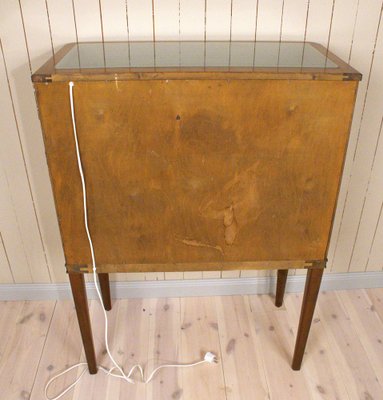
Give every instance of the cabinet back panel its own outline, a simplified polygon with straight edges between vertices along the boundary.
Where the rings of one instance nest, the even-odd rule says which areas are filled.
[[[351,120],[357,82],[266,80],[157,81],[76,82],[74,88],[76,119],[81,153],[87,186],[90,230],[93,238],[97,262],[101,264],[120,264],[232,262],[279,260],[308,260],[325,259]],[[90,264],[90,254],[84,228],[80,179],[76,162],[67,83],[36,84],[48,161],[67,264]]]

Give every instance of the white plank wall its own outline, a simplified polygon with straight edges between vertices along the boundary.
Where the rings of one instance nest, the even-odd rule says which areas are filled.
[[[10,263],[7,255],[2,236],[0,234],[0,278],[1,282],[6,283],[14,283],[14,277],[13,279]]]
[[[340,201],[338,208],[338,217],[333,234],[337,238],[332,241],[333,248],[329,250],[332,261],[332,268],[342,272],[350,270],[351,264],[358,228],[361,222],[361,212],[367,188],[367,183],[371,173],[371,166],[376,145],[372,139],[378,135],[379,127],[373,127],[373,123],[368,116],[368,114],[378,117],[382,111],[382,104],[371,102],[371,96],[375,91],[373,87],[376,81],[382,79],[383,70],[378,70],[374,67],[376,59],[380,56],[375,52],[378,35],[383,29],[381,22],[382,14],[382,2],[374,0],[367,0],[359,3],[350,56],[350,63],[364,74],[364,78],[360,85],[356,105],[345,168]],[[352,268],[351,270],[364,270],[366,265],[359,265]]]
[[[382,0],[124,0],[0,0],[0,283],[45,283],[66,281],[63,252],[58,228],[33,89],[30,79],[30,74],[65,43],[83,41],[195,39],[200,40],[302,40],[320,42],[363,73],[363,79],[359,89],[329,254],[329,270],[334,272],[379,271],[383,268],[383,43]],[[224,273],[208,272],[115,275],[114,279],[128,279],[133,280],[210,278],[261,275],[265,273],[228,271]]]
[[[256,31],[257,16],[258,4],[258,0],[237,0],[232,2],[231,32],[231,40],[249,40],[253,41],[255,39]]]

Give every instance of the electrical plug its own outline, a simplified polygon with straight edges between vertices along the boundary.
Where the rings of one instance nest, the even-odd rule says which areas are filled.
[[[204,357],[204,361],[205,361],[209,363],[218,363],[218,360],[216,355],[211,352],[207,352]]]

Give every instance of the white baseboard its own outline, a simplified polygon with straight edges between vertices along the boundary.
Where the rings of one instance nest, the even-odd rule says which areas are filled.
[[[256,277],[254,278],[217,279],[182,280],[143,281],[129,282],[111,282],[112,298],[135,298],[168,297],[206,296],[229,295],[262,294],[274,292],[277,277]],[[0,284],[0,300],[50,300],[71,298],[71,294],[69,284]],[[341,290],[383,287],[383,272],[365,272],[361,273],[331,273],[324,275],[321,287],[322,290]],[[293,275],[288,277],[286,292],[300,292],[304,290],[305,275]],[[97,298],[93,283],[86,283],[89,298]]]

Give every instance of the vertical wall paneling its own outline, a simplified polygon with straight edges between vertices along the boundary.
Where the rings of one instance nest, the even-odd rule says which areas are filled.
[[[185,271],[183,274],[183,279],[203,279],[203,272],[201,271]]]
[[[346,61],[348,61],[350,57],[354,39],[356,20],[358,13],[358,8],[359,0],[337,0],[334,5],[331,32],[329,40],[329,50],[333,52]],[[331,240],[328,253],[328,264],[330,268],[332,267],[335,250],[339,232],[340,222],[342,218],[342,214],[345,198],[347,192],[346,188],[348,184],[348,178],[350,170],[350,166],[347,161],[344,168],[344,173],[341,187],[338,198],[338,206],[333,225]],[[354,114],[354,121],[361,117],[356,111]],[[359,88],[359,98],[360,96],[361,86]]]
[[[24,164],[19,149],[18,133],[13,112],[11,99],[9,93],[7,74],[3,55],[1,41],[0,43],[0,153],[0,220],[1,246],[5,249],[2,252],[0,268],[0,283],[8,283],[10,278],[8,271],[8,266],[14,269],[14,275],[17,282],[32,282],[32,277],[22,241],[20,226],[15,213],[15,206],[21,206],[20,202],[13,204],[11,196],[24,196],[29,194],[28,184],[26,180]],[[19,185],[10,187],[4,168],[5,163],[19,178]],[[12,166],[10,163],[9,154],[12,156]],[[18,190],[22,190],[21,194]]]
[[[355,246],[355,254],[359,254],[363,252],[363,263],[366,258],[365,266],[368,271],[383,270],[383,217],[382,213],[383,209],[383,177],[382,172],[383,168],[382,164],[383,156],[383,118],[382,118],[378,141],[377,151],[375,155],[375,162],[373,166],[372,173],[368,188],[366,202],[362,216],[360,231],[362,233],[357,236]],[[367,238],[372,242],[365,241],[361,242],[367,247],[363,248],[359,241],[362,236],[368,228]],[[352,260],[357,269],[357,257]]]
[[[258,0],[258,8],[257,29],[256,36],[259,41],[269,40],[278,41],[280,40],[282,20],[283,16],[283,0]]]
[[[304,41],[305,37],[309,3],[308,0],[284,0],[283,15],[281,37],[282,40],[287,40]]]
[[[186,0],[180,0],[180,40],[204,40],[205,34],[205,0],[196,0],[192,1]]]
[[[232,40],[254,40],[255,36],[256,25],[257,17],[258,0],[233,0],[232,7],[231,37]]]
[[[354,218],[358,220],[358,224],[353,243],[350,264],[350,271],[357,270],[362,266],[366,266],[369,253],[369,245],[372,241],[375,229],[375,225],[379,215],[380,207],[383,197],[382,180],[377,177],[376,173],[377,169],[380,173],[383,169],[382,154],[383,144],[381,138],[381,126],[383,114],[383,26],[381,22],[375,48],[375,54],[372,67],[368,95],[366,99],[366,105],[361,125],[359,137],[359,142],[355,158],[353,175],[350,181],[349,191],[351,195],[347,206],[352,207]],[[357,200],[357,195],[359,198],[358,204],[353,205],[352,199]]]
[[[363,79],[359,84],[352,126],[342,181],[341,189],[339,194],[338,205],[333,228],[332,237],[329,250],[329,264],[332,270],[346,271],[347,267],[346,265],[341,266],[338,262],[334,265],[335,253],[337,252],[340,236],[345,229],[340,229],[345,222],[347,230],[347,222],[344,221],[345,204],[348,197],[348,188],[360,124],[367,94],[367,89],[370,78],[370,72],[379,18],[380,1],[366,2],[362,2],[358,1],[358,7],[356,15],[356,21],[353,32],[349,58],[353,66],[363,74]],[[365,25],[365,21],[371,22]]]
[[[254,40],[302,40],[320,42],[363,73],[363,81],[360,83],[333,232],[329,250],[329,264],[334,272],[370,270],[381,270],[383,266],[383,74],[383,24],[381,20],[382,0],[119,0],[1,0],[0,5],[0,36],[2,43],[0,62],[0,229],[0,282],[66,282],[63,254],[32,86],[29,74],[64,44],[77,41],[150,40]],[[225,272],[115,275],[114,279],[173,279],[220,276],[224,278],[239,276],[238,270]],[[215,48],[206,46],[202,56],[208,58]],[[161,58],[152,48],[148,48],[159,63]],[[244,272],[242,276],[259,276],[258,272]],[[132,45],[128,57],[138,57]],[[105,60],[109,62],[106,50]]]
[[[152,0],[127,0],[128,15],[129,23],[129,32],[130,40],[153,40],[153,25],[152,4]]]
[[[0,282],[5,283],[14,283],[14,280],[12,275],[10,263],[7,255],[3,239],[0,230]]]
[[[340,199],[344,198],[344,202],[339,202],[337,212],[341,215],[339,226],[334,225],[333,238],[329,254],[333,254],[332,269],[339,272],[347,271],[349,267],[355,239],[360,219],[360,214],[363,203],[366,182],[362,178],[366,174],[358,169],[361,162],[363,170],[370,170],[372,160],[362,160],[363,153],[355,151],[360,144],[365,149],[366,145],[359,140],[364,124],[370,125],[370,121],[366,121],[362,124],[364,112],[366,111],[368,92],[371,86],[371,75],[374,58],[374,51],[376,44],[379,23],[381,16],[382,1],[368,0],[359,3],[358,13],[355,28],[350,60],[351,64],[361,72],[364,76],[359,88],[349,142],[341,190]],[[363,142],[373,140],[370,136],[375,136],[375,144],[377,132],[368,132],[365,137],[362,133]],[[355,178],[362,177],[360,181]],[[356,160],[357,153],[359,161]]]
[[[105,42],[118,40],[123,41],[129,41],[128,18],[126,10],[126,4],[125,0],[100,0],[100,11],[101,9],[100,21],[102,24],[102,37]],[[117,57],[115,53],[107,46],[103,46],[105,61],[107,66],[120,66],[120,59],[124,58],[129,66],[130,56],[130,52],[127,45],[123,52],[120,52]]]
[[[20,0],[20,9],[22,14],[26,38],[30,55],[31,69],[35,70],[41,66],[48,58],[52,56],[52,45],[47,14],[47,10],[45,0],[37,0],[33,1],[25,0]],[[37,25],[40,29],[35,29]]]
[[[214,279],[221,278],[221,272],[219,271],[203,271],[202,274],[203,279]]]
[[[154,10],[155,20],[154,18],[155,26],[155,30],[156,40],[179,40],[180,20],[180,5],[179,0],[154,0]]]
[[[372,242],[370,246],[370,250],[368,259],[367,264],[367,270],[370,271],[379,270],[383,270],[383,210],[383,203],[382,201],[379,213],[378,220],[376,223],[376,227],[374,233]]]
[[[232,0],[207,0],[206,7],[206,40],[230,40],[231,22],[231,12]]]
[[[60,243],[49,180],[40,126],[37,115],[33,90],[30,78],[30,60],[26,45],[19,3],[14,1],[6,0],[0,2],[0,35],[8,73],[9,86],[10,90],[1,92],[1,96],[8,96],[14,108],[17,120],[17,135],[19,143],[17,148],[9,148],[5,155],[4,166],[9,178],[10,187],[17,212],[22,233],[26,237],[23,241],[34,281],[39,282],[49,282],[50,278],[45,251],[45,245],[53,244],[52,251],[56,249],[55,245]],[[14,160],[13,152],[18,153],[22,160],[20,171],[24,168],[23,173],[15,177],[18,161]],[[15,118],[11,112],[6,118]],[[43,245],[43,235],[46,240]]]
[[[47,7],[49,20],[54,51],[57,51],[63,44],[77,42],[76,26],[72,0],[47,0]]]
[[[145,275],[145,280],[150,280],[148,281],[155,280],[164,280],[165,278],[165,273],[163,272],[152,272],[148,273],[142,274]]]
[[[332,20],[334,0],[310,0],[306,33],[306,41],[317,42],[327,47]]]
[[[74,0],[74,11],[76,20],[77,34],[79,42],[84,41],[103,41],[103,32],[102,17],[100,8],[100,4],[99,0],[89,0],[85,1],[81,0]]]
[[[145,280],[145,273],[112,273],[114,274],[110,274],[110,280],[115,281],[141,281]]]
[[[165,272],[165,280],[182,280],[183,278],[183,272],[178,272],[178,271],[176,272]]]
[[[11,267],[14,279],[16,283],[31,283],[33,280],[29,266],[29,262],[26,255],[22,238],[22,231],[15,211],[15,207],[12,200],[8,183],[5,172],[0,164],[0,229],[2,241],[9,262]],[[4,264],[4,271],[3,268],[0,277],[2,278],[7,275],[6,269]],[[1,281],[0,283],[5,283],[7,282]],[[2,88],[1,83],[0,88]],[[0,129],[2,129],[1,124]]]
[[[359,0],[336,0],[334,4],[334,9],[332,21],[331,34],[329,42],[329,50],[333,52],[344,60],[348,61],[350,54],[353,40],[355,24],[357,15]]]
[[[104,41],[118,41],[128,40],[128,21],[126,9],[126,0],[100,0],[103,27]]]

